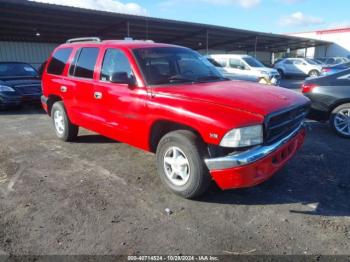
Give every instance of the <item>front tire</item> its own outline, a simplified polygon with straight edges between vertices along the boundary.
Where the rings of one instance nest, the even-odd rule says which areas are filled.
[[[205,146],[199,137],[192,132],[187,130],[177,130],[166,134],[159,142],[156,153],[158,173],[163,184],[172,192],[185,198],[190,199],[197,197],[204,193],[209,187],[211,180],[208,170],[203,160],[206,154],[205,151]]]
[[[71,123],[66,112],[64,105],[62,101],[59,101],[54,103],[52,107],[51,114],[55,131],[56,134],[58,138],[66,142],[73,141],[75,140],[78,134],[79,128],[75,125]]]
[[[278,72],[281,78],[281,79],[285,77],[284,71],[281,69],[277,69]]]
[[[345,103],[335,108],[332,112],[330,118],[330,123],[332,128],[335,132],[338,135],[342,137],[349,138],[350,138],[350,103]]]

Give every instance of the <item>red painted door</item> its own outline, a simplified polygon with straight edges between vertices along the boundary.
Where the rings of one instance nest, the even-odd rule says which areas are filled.
[[[99,99],[95,99],[94,106],[98,111],[98,115],[103,121],[104,130],[101,130],[100,133],[112,138],[134,145],[140,145],[140,136],[134,135],[141,130],[140,129],[145,128],[146,118],[146,103],[148,96],[145,88],[139,88],[135,85],[129,85],[126,83],[111,83],[111,76],[116,73],[126,73],[129,78],[133,78],[134,74],[128,59],[124,53],[124,52],[116,48],[108,48],[103,55],[99,79],[96,79],[94,91],[99,95]]]
[[[76,123],[81,126],[94,130],[102,121],[99,117],[95,112],[94,104],[95,100],[94,87],[94,69],[96,64],[99,51],[98,47],[85,47],[78,50],[73,61],[68,73],[69,74],[70,84],[66,88],[74,90],[74,95],[73,100],[70,104],[70,109],[76,118]]]

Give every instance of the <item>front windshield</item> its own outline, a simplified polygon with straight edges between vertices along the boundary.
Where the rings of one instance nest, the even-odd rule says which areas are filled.
[[[176,47],[155,47],[151,48],[139,48],[132,50],[147,82],[150,85],[157,85],[172,84],[189,82],[200,82],[223,81],[225,79],[211,63],[204,57],[189,49]]]
[[[254,67],[265,67],[261,62],[256,59],[252,57],[244,57],[242,58],[249,66]]]
[[[31,66],[27,64],[23,63],[0,63],[0,77],[37,77],[38,75],[37,71]]]

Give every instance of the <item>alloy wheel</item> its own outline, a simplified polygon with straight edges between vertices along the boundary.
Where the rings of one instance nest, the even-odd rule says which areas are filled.
[[[175,146],[171,146],[166,152],[163,157],[164,169],[166,175],[170,182],[174,184],[176,186],[181,186],[185,185],[188,181],[190,177],[190,165],[187,157],[183,151],[179,148]]]
[[[334,126],[338,132],[344,135],[349,136],[350,136],[350,108],[345,108],[336,113],[335,117],[334,118]]]
[[[58,110],[57,109],[54,113],[54,118],[55,128],[58,134],[62,135],[63,134],[65,130],[65,126],[64,119],[62,112]]]

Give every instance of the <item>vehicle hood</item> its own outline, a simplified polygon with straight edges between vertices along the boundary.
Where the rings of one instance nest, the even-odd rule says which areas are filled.
[[[31,78],[0,78],[0,85],[4,85],[12,87],[15,91],[21,94],[31,95],[32,94],[40,94],[42,91],[41,84],[41,80],[37,78],[33,78],[29,77]]]
[[[273,112],[299,104],[303,104],[308,102],[308,99],[298,93],[287,89],[274,86],[263,85],[251,82],[235,80],[225,81],[205,83],[199,83],[161,87],[154,88],[153,92],[155,96],[159,95],[176,96],[188,99],[202,101],[207,103],[211,103],[236,109],[263,116],[265,116]]]

